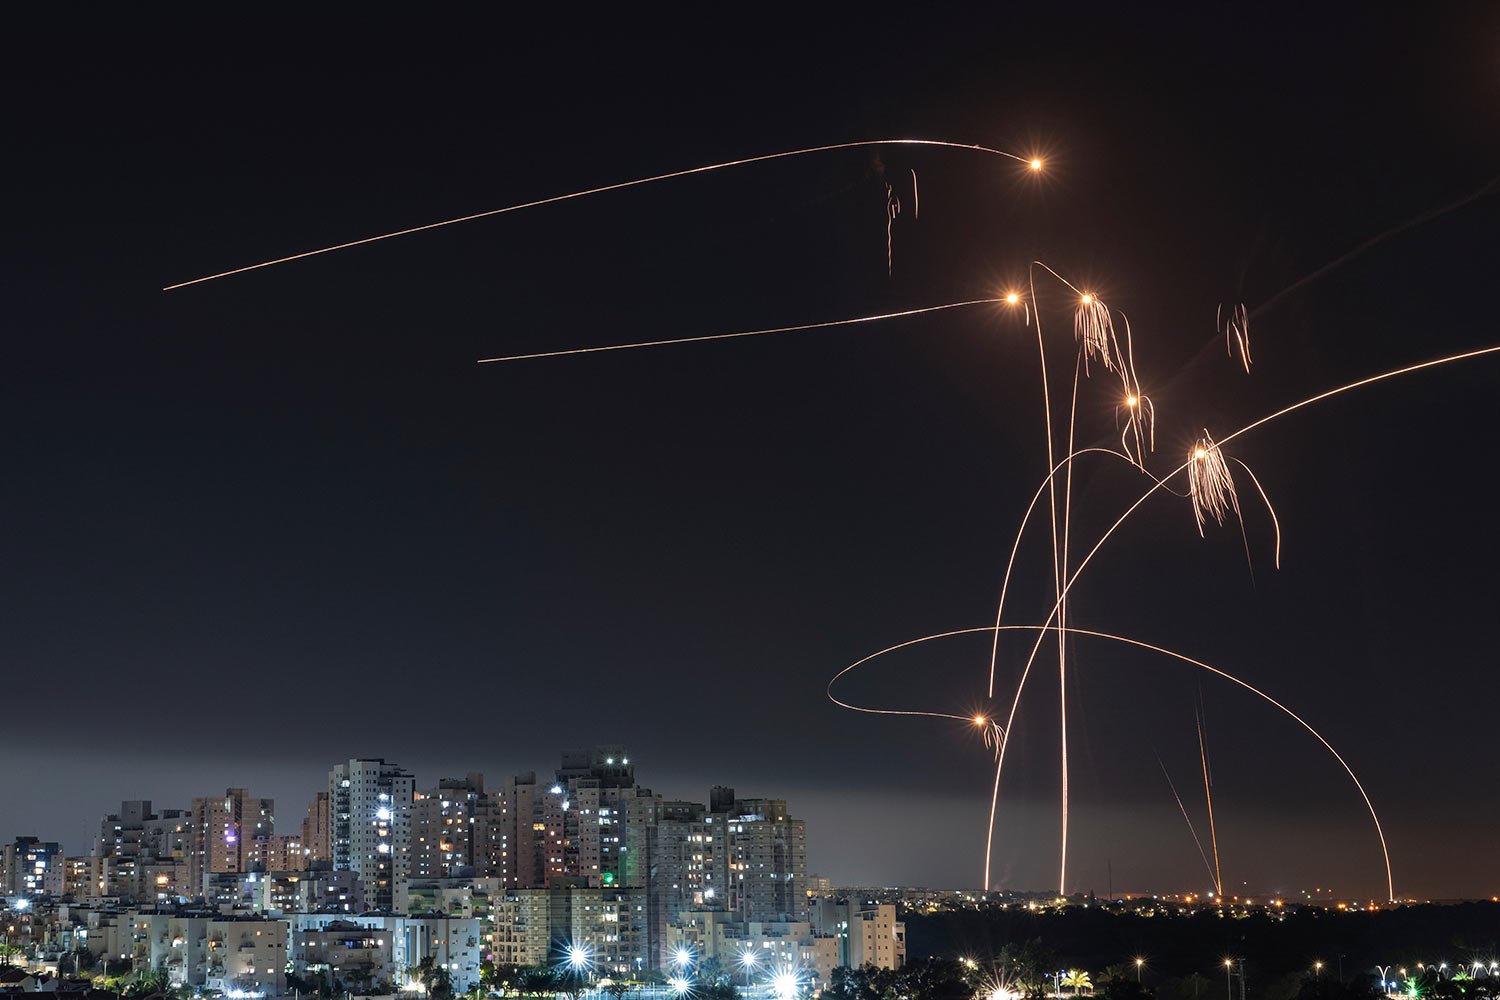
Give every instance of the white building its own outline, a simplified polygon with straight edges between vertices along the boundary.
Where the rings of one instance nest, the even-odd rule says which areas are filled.
[[[329,931],[360,929],[384,935],[389,942],[389,974],[375,978],[377,983],[383,979],[399,989],[406,986],[406,970],[416,967],[427,957],[449,972],[455,993],[464,993],[478,985],[484,948],[481,919],[437,916],[414,917],[376,914],[294,914],[286,918],[292,929],[293,954],[317,954],[319,946],[327,944]],[[293,965],[299,976],[317,971]],[[358,951],[381,947],[378,943],[368,947],[361,942]]]
[[[285,971],[287,959],[287,924],[280,920],[257,918],[218,918],[209,916],[130,911],[121,916],[120,948],[127,953],[136,970],[165,970],[174,983],[223,991],[236,991],[278,996],[285,992]]]
[[[695,963],[712,960],[740,982],[761,982],[781,971],[793,970],[812,978],[814,987],[828,986],[834,969],[839,965],[839,943],[835,937],[815,932],[808,921],[755,921],[739,919],[737,914],[722,910],[683,911],[668,929],[667,943],[670,966],[683,958]]]
[[[416,778],[399,767],[379,759],[352,759],[345,764],[337,764],[329,773],[330,832],[335,870],[353,870],[364,885],[366,906],[391,912],[405,910],[405,885],[410,875],[411,820]]]
[[[317,980],[325,978],[334,991],[368,991],[379,985],[395,986],[400,977],[393,959],[392,932],[386,924],[389,918],[380,917],[363,920],[349,917],[337,917],[330,919],[292,919],[288,954],[294,971],[301,978]]]

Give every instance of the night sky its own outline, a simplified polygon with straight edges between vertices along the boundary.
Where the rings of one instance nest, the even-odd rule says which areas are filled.
[[[1219,303],[1259,304],[1365,241],[1485,186],[1500,170],[1500,18],[1483,4],[1391,13],[1203,5],[1151,16],[1125,5],[885,16],[868,7],[838,18],[738,7],[681,20],[540,21],[114,22],[11,26],[4,65],[8,135],[0,415],[0,643],[5,731],[0,837],[39,833],[73,852],[122,797],[178,806],[236,784],[273,797],[290,829],[336,759],[385,755],[429,782],[477,768],[492,778],[554,766],[562,745],[628,743],[644,785],[699,800],[714,782],[788,799],[809,824],[810,868],[844,883],[977,884],[992,764],[975,735],[955,724],[851,715],[825,701],[826,679],[853,659],[908,638],[992,622],[1004,559],[1046,462],[1035,336],[996,307],[820,332],[501,366],[475,366],[480,357],[834,319],[995,295],[1040,257],[1130,316],[1140,381],[1158,406],[1156,471],[1174,468],[1201,427],[1219,436],[1319,390],[1428,357],[1500,343],[1493,306],[1500,196],[1484,198],[1384,240],[1252,320],[1253,372],[1227,357],[1213,319]],[[1443,897],[1500,892],[1496,750],[1494,455],[1500,361],[1492,358],[1397,380],[1308,410],[1234,442],[1277,505],[1285,539],[1278,573],[1268,517],[1241,485],[1247,523],[1198,534],[1186,500],[1155,497],[1101,553],[1069,605],[1074,623],[1166,644],[1234,671],[1305,714],[1359,771],[1387,825],[1398,894]],[[1157,755],[1202,823],[1194,702],[1205,704],[1226,885],[1254,893],[1318,887],[1383,897],[1379,844],[1355,791],[1327,753],[1289,720],[1232,686],[1160,658],[1078,639],[1069,656],[1074,821],[1069,888],[1120,891],[1209,887]],[[736,169],[466,224],[162,294],[162,285],[300,250],[638,176],[821,143],[904,135],[978,143],[1047,157],[1045,177],[972,152],[893,147],[844,151]],[[1056,661],[1044,659],[1013,739],[996,854],[997,884],[1055,886],[1058,782]],[[964,713],[983,707],[988,640],[970,638],[883,660],[843,690],[868,702]],[[1078,464],[1074,537],[1100,532],[1143,488],[1122,466]],[[1052,602],[1043,534],[1023,547],[1015,621],[1037,622]],[[1096,377],[1080,399],[1081,444],[1113,439],[1113,388]],[[1071,362],[1069,305],[1054,294],[1042,313],[1060,365]],[[886,183],[903,199],[887,274]],[[1001,690],[1014,683],[1025,648],[1003,647]]]

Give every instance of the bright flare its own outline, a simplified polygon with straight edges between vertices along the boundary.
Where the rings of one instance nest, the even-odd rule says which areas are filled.
[[[799,995],[802,985],[801,978],[794,969],[784,969],[777,972],[772,979],[771,985],[775,996],[778,1000],[792,1000]]]
[[[1039,158],[1033,158],[1029,163],[1030,170],[1039,171],[1043,168],[1043,161]]]

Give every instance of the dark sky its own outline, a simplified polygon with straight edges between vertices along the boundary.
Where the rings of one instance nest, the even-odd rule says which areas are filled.
[[[1396,13],[1195,5],[1173,13],[991,5],[982,13],[828,16],[745,8],[689,20],[416,21],[13,24],[8,32],[4,361],[0,366],[0,650],[6,742],[0,836],[35,832],[79,851],[89,826],[125,796],[178,805],[234,783],[277,798],[289,826],[335,759],[382,754],[431,779],[476,768],[500,776],[553,765],[561,745],[628,742],[644,782],[669,795],[703,797],[712,782],[789,798],[810,824],[811,867],[845,883],[976,884],[991,764],[976,738],[956,725],[849,715],[823,699],[827,677],[857,657],[908,638],[992,622],[1004,557],[1046,461],[1034,335],[991,309],[823,332],[505,366],[475,366],[476,357],[833,319],[993,295],[1040,257],[1130,315],[1140,379],[1159,407],[1157,471],[1174,468],[1201,427],[1221,436],[1280,406],[1363,375],[1500,340],[1493,312],[1500,196],[1398,234],[1256,316],[1250,376],[1226,356],[1213,322],[1219,302],[1258,304],[1369,238],[1484,186],[1500,169],[1500,21],[1482,5]],[[1309,410],[1235,442],[1278,506],[1285,541],[1278,573],[1265,510],[1246,502],[1253,579],[1237,527],[1197,533],[1186,501],[1157,497],[1104,549],[1069,605],[1073,622],[1169,645],[1238,673],[1306,715],[1359,770],[1386,824],[1400,894],[1451,896],[1500,892],[1496,826],[1494,434],[1500,361],[1489,359],[1398,380]],[[1072,888],[1206,888],[1204,869],[1156,762],[1158,753],[1202,824],[1193,703],[1206,706],[1225,880],[1254,893],[1318,886],[1383,895],[1379,848],[1354,788],[1308,734],[1240,690],[1162,659],[1080,639],[1071,649]],[[1046,155],[1045,180],[976,153],[905,148],[848,151],[754,166],[468,224],[163,294],[161,285],[287,253],[618,180],[777,150],[895,135],[942,138]],[[1013,888],[1056,884],[1058,732],[1055,661],[1044,658],[1012,743],[995,870]],[[846,690],[869,701],[967,713],[980,704],[988,643],[962,639],[884,660]],[[1141,477],[1107,464],[1078,465],[1075,537],[1093,537],[1140,492]],[[1035,622],[1051,603],[1043,535],[1023,548],[1015,620]],[[1080,400],[1081,443],[1112,437],[1114,389],[1095,378]],[[1054,296],[1044,318],[1059,367],[1072,351],[1067,304]],[[886,271],[886,182],[905,202]],[[1022,652],[1009,648],[1001,688],[1014,682]]]

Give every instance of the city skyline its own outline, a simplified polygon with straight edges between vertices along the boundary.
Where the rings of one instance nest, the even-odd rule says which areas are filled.
[[[807,821],[813,868],[840,883],[978,887],[995,771],[993,720],[1005,719],[1029,641],[1001,650],[993,692],[983,682],[993,647],[983,634],[898,654],[839,683],[846,703],[939,713],[921,721],[841,712],[824,693],[836,672],[870,653],[917,637],[994,622],[1016,525],[1053,456],[1051,437],[1072,439],[1036,377],[1037,312],[1072,351],[1066,288],[1031,288],[1029,262],[1046,260],[1093,304],[1131,317],[1126,398],[1115,400],[1094,354],[1078,445],[1122,446],[1116,404],[1150,398],[1157,418],[1153,471],[1334,385],[1496,343],[1485,296],[1500,221],[1493,11],[1305,13],[1293,24],[1221,11],[1019,11],[890,26],[810,20],[793,35],[762,23],[711,38],[649,22],[619,32],[506,34],[503,57],[449,25],[392,65],[339,30],[205,44],[185,26],[123,49],[103,21],[79,26],[66,46],[39,45],[2,71],[23,97],[21,181],[3,272],[16,334],[0,374],[0,419],[13,429],[0,499],[0,662],[7,677],[1,834],[61,842],[70,853],[103,809],[130,798],[191,810],[195,799],[232,787],[274,800],[284,812],[327,790],[327,767],[356,753],[400,763],[421,790],[476,771],[493,783],[547,762],[553,748],[618,740],[669,797],[718,782],[777,797]],[[1005,741],[1007,777],[996,815],[991,889],[1196,890],[1222,868],[1225,893],[1334,885],[1351,897],[1384,898],[1384,847],[1397,898],[1489,897],[1500,889],[1500,861],[1487,847],[1500,805],[1475,792],[1492,769],[1496,687],[1489,618],[1500,538],[1490,514],[1493,357],[1395,379],[1288,419],[1234,444],[1244,520],[1201,530],[1193,502],[1154,497],[1091,567],[1067,601],[1066,624],[1165,645],[1254,684],[1336,747],[1223,679],[1080,636],[1039,663],[1035,688]],[[1069,472],[1073,543],[1087,547],[1139,495],[1136,480],[1108,465]],[[1019,550],[1013,619],[1038,627],[1058,598],[1040,529]],[[606,192],[183,286],[246,264],[571,193]],[[913,314],[803,332],[504,365],[482,359]]]

